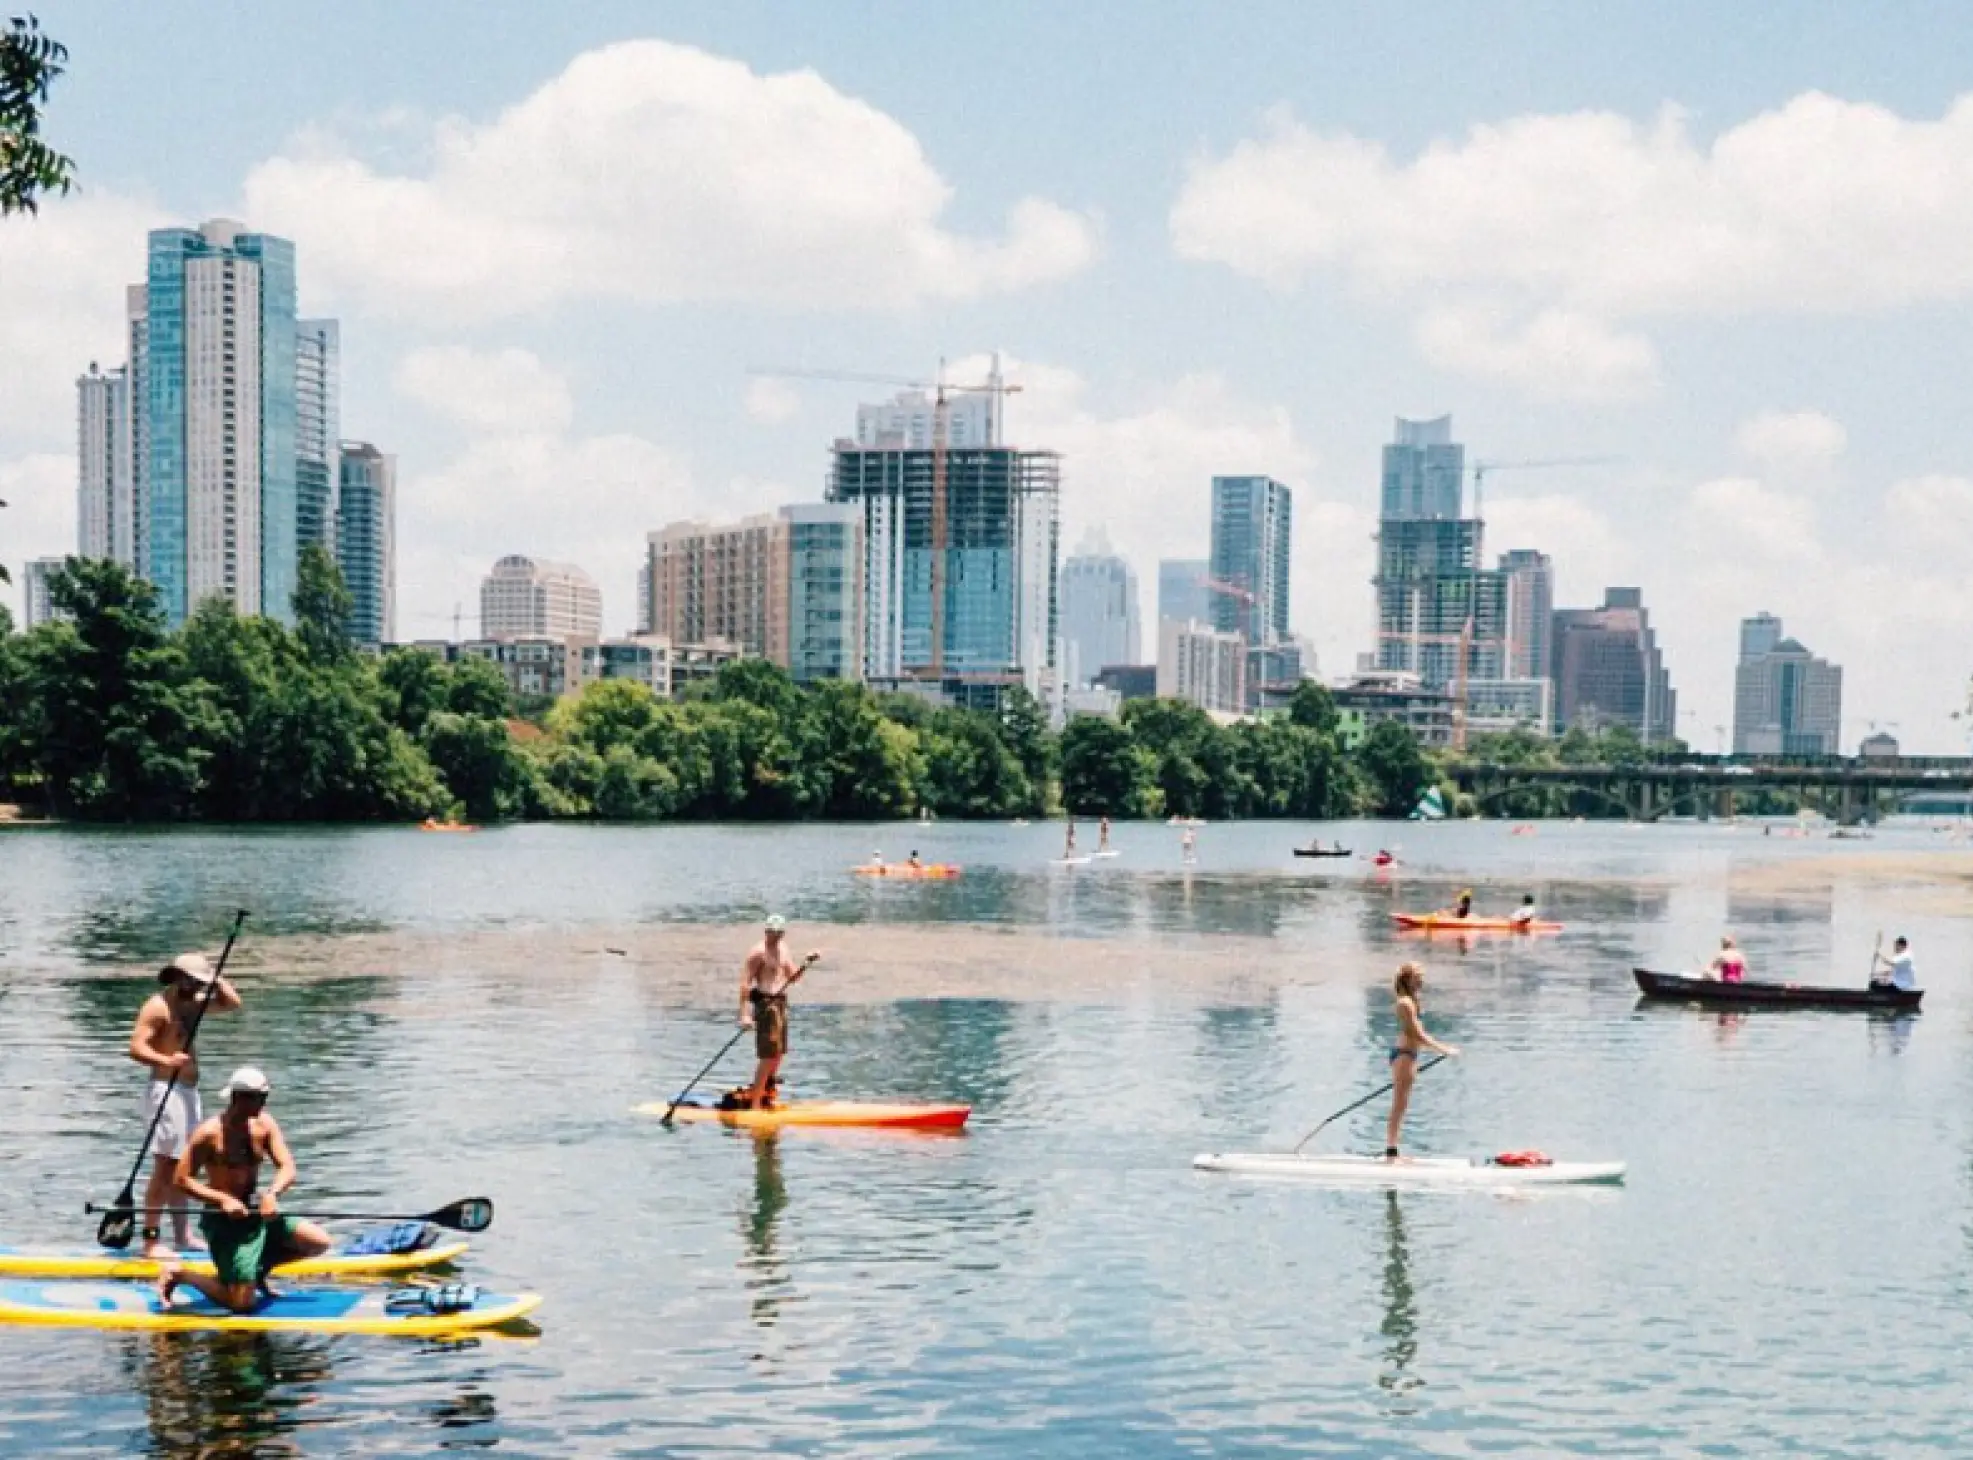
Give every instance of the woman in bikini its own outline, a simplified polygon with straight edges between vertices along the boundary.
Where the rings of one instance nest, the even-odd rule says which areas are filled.
[[[1393,1100],[1387,1127],[1386,1160],[1398,1160],[1400,1135],[1417,1069],[1418,1056],[1422,1050],[1429,1049],[1447,1057],[1458,1056],[1458,1048],[1436,1040],[1424,1029],[1420,1016],[1420,1000],[1424,980],[1421,965],[1408,962],[1401,966],[1393,981],[1394,1007],[1398,1025],[1396,1040],[1390,1051]]]

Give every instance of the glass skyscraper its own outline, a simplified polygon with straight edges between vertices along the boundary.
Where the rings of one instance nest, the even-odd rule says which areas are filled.
[[[1141,635],[1136,574],[1127,561],[1099,541],[1066,561],[1061,569],[1060,616],[1067,680],[1073,684],[1090,684],[1104,667],[1141,663]]]
[[[299,320],[296,331],[296,487],[298,548],[314,543],[334,553],[338,481],[339,401],[339,325],[334,319]]]
[[[215,219],[196,229],[161,229],[150,233],[144,307],[142,430],[146,574],[158,587],[170,622],[179,624],[205,597],[226,596],[239,611],[291,620],[298,543],[295,264],[292,243]]]
[[[1289,487],[1266,476],[1215,476],[1212,481],[1211,547],[1210,564],[1213,624],[1221,632],[1241,632],[1250,649],[1272,647],[1288,637],[1291,527],[1291,495]]]
[[[364,442],[341,443],[339,453],[339,511],[335,547],[337,559],[353,601],[349,629],[355,643],[373,648],[395,640],[395,458]]]

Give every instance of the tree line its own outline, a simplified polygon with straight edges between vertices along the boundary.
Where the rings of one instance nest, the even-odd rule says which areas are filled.
[[[1056,734],[1035,698],[1015,690],[997,714],[954,708],[836,680],[801,686],[765,660],[739,660],[674,702],[628,680],[600,680],[521,719],[502,673],[481,659],[448,663],[418,648],[359,653],[346,634],[351,600],[332,558],[312,548],[301,559],[292,627],[208,599],[174,632],[152,585],[113,563],[69,558],[49,585],[56,618],[20,634],[0,609],[0,794],[65,819],[100,821],[397,821],[425,818],[776,819],[994,818],[1049,815],[1335,818],[1407,812],[1435,773],[1408,730],[1381,724],[1349,749],[1327,690],[1305,683],[1283,715],[1224,727],[1195,707],[1168,699],[1129,702],[1118,720],[1080,717]]]

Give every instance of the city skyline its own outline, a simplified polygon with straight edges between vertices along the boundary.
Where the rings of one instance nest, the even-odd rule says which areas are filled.
[[[1658,16],[1371,16],[1341,39],[1334,19],[1264,3],[1208,32],[1156,3],[1122,36],[1089,17],[1061,17],[1045,55],[1019,37],[1042,17],[913,16],[875,40],[858,27],[790,27],[787,7],[750,2],[649,14],[605,3],[578,17],[530,17],[532,43],[491,41],[482,66],[460,67],[445,39],[462,22],[499,36],[503,11],[437,4],[408,19],[385,66],[360,27],[280,19],[221,32],[172,4],[136,16],[84,4],[63,19],[76,58],[52,119],[84,166],[84,189],[0,234],[0,556],[13,565],[73,545],[73,379],[89,362],[125,359],[118,293],[146,227],[222,213],[295,241],[305,257],[300,314],[344,321],[344,414],[400,457],[401,637],[437,633],[497,555],[518,550],[586,563],[604,588],[610,630],[626,628],[641,535],[661,522],[810,500],[855,388],[748,377],[759,362],[930,376],[941,353],[1006,345],[1006,440],[1063,452],[1065,539],[1101,522],[1137,568],[1207,549],[1190,497],[1211,474],[1266,472],[1297,488],[1293,620],[1334,672],[1366,648],[1375,458],[1384,419],[1457,410],[1473,454],[1512,460],[1615,454],[1617,464],[1488,481],[1487,543],[1550,553],[1556,603],[1591,603],[1607,583],[1644,583],[1696,744],[1731,717],[1736,620],[1764,602],[1848,672],[1844,746],[1877,719],[1917,750],[1961,750],[1965,671],[1930,648],[1971,638],[1973,427],[1913,405],[1954,369],[1947,340],[1973,286],[1943,246],[1968,198],[1948,25],[1911,10],[1897,27],[1825,23],[1773,47],[1730,17],[1682,11],[1681,46]],[[533,150],[567,118],[620,185],[559,215],[533,186],[491,188],[485,179],[553,174]],[[1015,109],[1049,126],[979,129],[950,116],[949,97],[994,59],[1017,59],[1031,82]],[[1421,24],[1475,60],[1419,108],[1373,82],[1383,63],[1408,53]],[[1893,208],[1894,252],[1859,235],[1872,179],[1923,176]],[[841,228],[807,204],[748,211],[820,172],[860,221]],[[223,97],[182,94],[167,79],[215,63],[238,81]],[[690,92],[692,112],[670,133],[639,98]],[[300,43],[324,63],[304,85],[272,84]],[[1628,180],[1610,209],[1565,210],[1604,178]],[[1100,42],[1117,77],[1089,88],[1082,61]],[[1188,70],[1239,86],[1162,85],[1180,53]],[[1443,222],[1417,241],[1390,232],[1405,216]],[[727,146],[746,116],[766,129],[746,153]],[[1283,228],[1253,224],[1268,197],[1292,211]],[[596,251],[571,247],[575,211],[594,224]],[[1514,74],[1513,111],[1479,77]],[[710,139],[681,166],[676,136]],[[1758,144],[1776,164],[1738,173]],[[1088,121],[1090,148],[1059,145]]]

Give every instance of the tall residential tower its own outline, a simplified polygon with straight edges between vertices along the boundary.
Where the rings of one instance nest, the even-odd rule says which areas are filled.
[[[339,445],[339,503],[335,553],[352,599],[350,637],[361,645],[376,647],[396,640],[395,605],[395,493],[396,460],[369,443],[352,441]]]

